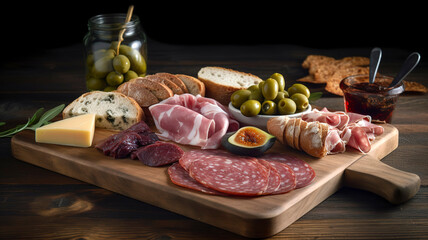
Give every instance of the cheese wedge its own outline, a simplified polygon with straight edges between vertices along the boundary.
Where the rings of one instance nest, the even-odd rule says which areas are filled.
[[[35,141],[39,143],[46,143],[63,145],[81,147],[91,147],[95,129],[95,118],[96,114],[85,114],[61,120],[41,127],[36,129],[35,134]]]

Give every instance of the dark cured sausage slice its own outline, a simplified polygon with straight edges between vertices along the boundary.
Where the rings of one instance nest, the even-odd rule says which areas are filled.
[[[295,175],[296,179],[296,188],[300,188],[304,187],[308,185],[312,182],[315,177],[315,171],[304,161],[296,157],[289,155],[280,154],[274,153],[264,154],[263,159],[269,161],[276,161],[287,164],[293,171]]]
[[[177,185],[191,189],[203,192],[208,194],[219,195],[224,195],[224,194],[215,190],[206,187],[201,184],[189,176],[188,172],[178,163],[173,163],[168,169],[168,173],[172,182]]]
[[[264,193],[268,186],[268,175],[269,173],[266,167],[259,163],[257,159],[249,157],[244,157],[231,154],[224,151],[218,154],[212,154],[206,151],[200,151],[196,154],[194,151],[193,155],[199,155],[198,156],[198,160],[192,162],[188,168],[189,175],[197,181],[205,186],[227,194],[251,196],[256,196]]]
[[[157,142],[140,148],[136,150],[133,154],[133,158],[138,158],[143,164],[154,167],[166,165],[171,163],[176,162],[183,156],[184,152],[181,148],[176,145],[172,143],[159,141]]]

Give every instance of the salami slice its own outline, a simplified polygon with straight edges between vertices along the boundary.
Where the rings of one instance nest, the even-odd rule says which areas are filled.
[[[171,180],[176,185],[195,190],[209,194],[216,195],[225,195],[225,194],[204,186],[189,176],[188,172],[178,163],[173,163],[168,169],[168,173]]]
[[[274,191],[273,190],[272,194],[279,194],[286,193],[296,188],[296,178],[294,172],[289,166],[284,163],[276,161],[268,161],[277,171],[279,173],[280,179],[280,184],[278,188]]]
[[[281,185],[281,176],[279,172],[276,167],[275,167],[269,162],[265,160],[259,158],[258,161],[262,164],[267,168],[269,172],[268,179],[268,184],[267,188],[263,194],[264,195],[272,194],[273,193],[279,190],[279,189]],[[294,177],[294,173],[292,171],[292,173]]]
[[[263,194],[266,190],[268,186],[268,175],[269,173],[266,167],[261,164],[257,159],[250,157],[245,157],[231,154],[225,151],[215,154],[213,154],[214,152],[204,150],[197,153],[193,153],[193,155],[198,155],[198,160],[192,162],[188,168],[189,175],[203,185],[209,188],[228,194],[236,195],[255,196]]]
[[[231,154],[223,150],[216,149],[214,150],[206,150],[202,151],[197,149],[198,150],[191,150],[184,153],[184,154],[179,160],[180,165],[187,171],[188,171],[190,164],[201,159],[209,160],[210,159],[220,155],[226,156],[230,156]]]
[[[263,157],[264,160],[272,161],[276,161],[287,164],[293,171],[295,175],[296,179],[296,188],[300,188],[304,187],[308,185],[312,182],[315,177],[315,171],[304,161],[294,156],[282,154],[274,153],[268,153],[270,154],[265,154]]]

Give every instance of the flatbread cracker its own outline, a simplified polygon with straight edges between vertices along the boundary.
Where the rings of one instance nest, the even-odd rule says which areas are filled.
[[[427,93],[427,88],[423,85],[417,82],[409,81],[403,81],[405,87],[405,91],[410,92],[416,92]]]

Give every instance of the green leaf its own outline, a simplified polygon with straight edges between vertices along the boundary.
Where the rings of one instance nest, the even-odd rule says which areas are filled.
[[[58,106],[49,110],[42,115],[41,115],[44,109],[43,108],[39,108],[27,122],[28,123],[18,125],[14,128],[1,132],[0,133],[0,137],[9,137],[25,129],[35,130],[35,129],[44,125],[48,124],[50,120],[51,120],[60,113],[61,113],[65,106],[65,104],[62,104]],[[32,124],[37,121],[39,121],[35,124]]]
[[[311,103],[317,100],[322,97],[322,92],[313,92],[315,93],[311,93],[308,99]]]
[[[40,118],[38,122],[29,128],[28,129],[34,130],[37,128],[42,126],[46,124],[60,113],[61,113],[65,106],[66,105],[62,104],[58,106],[49,110],[43,114]]]
[[[0,126],[2,126],[6,124],[5,122],[0,122]]]

